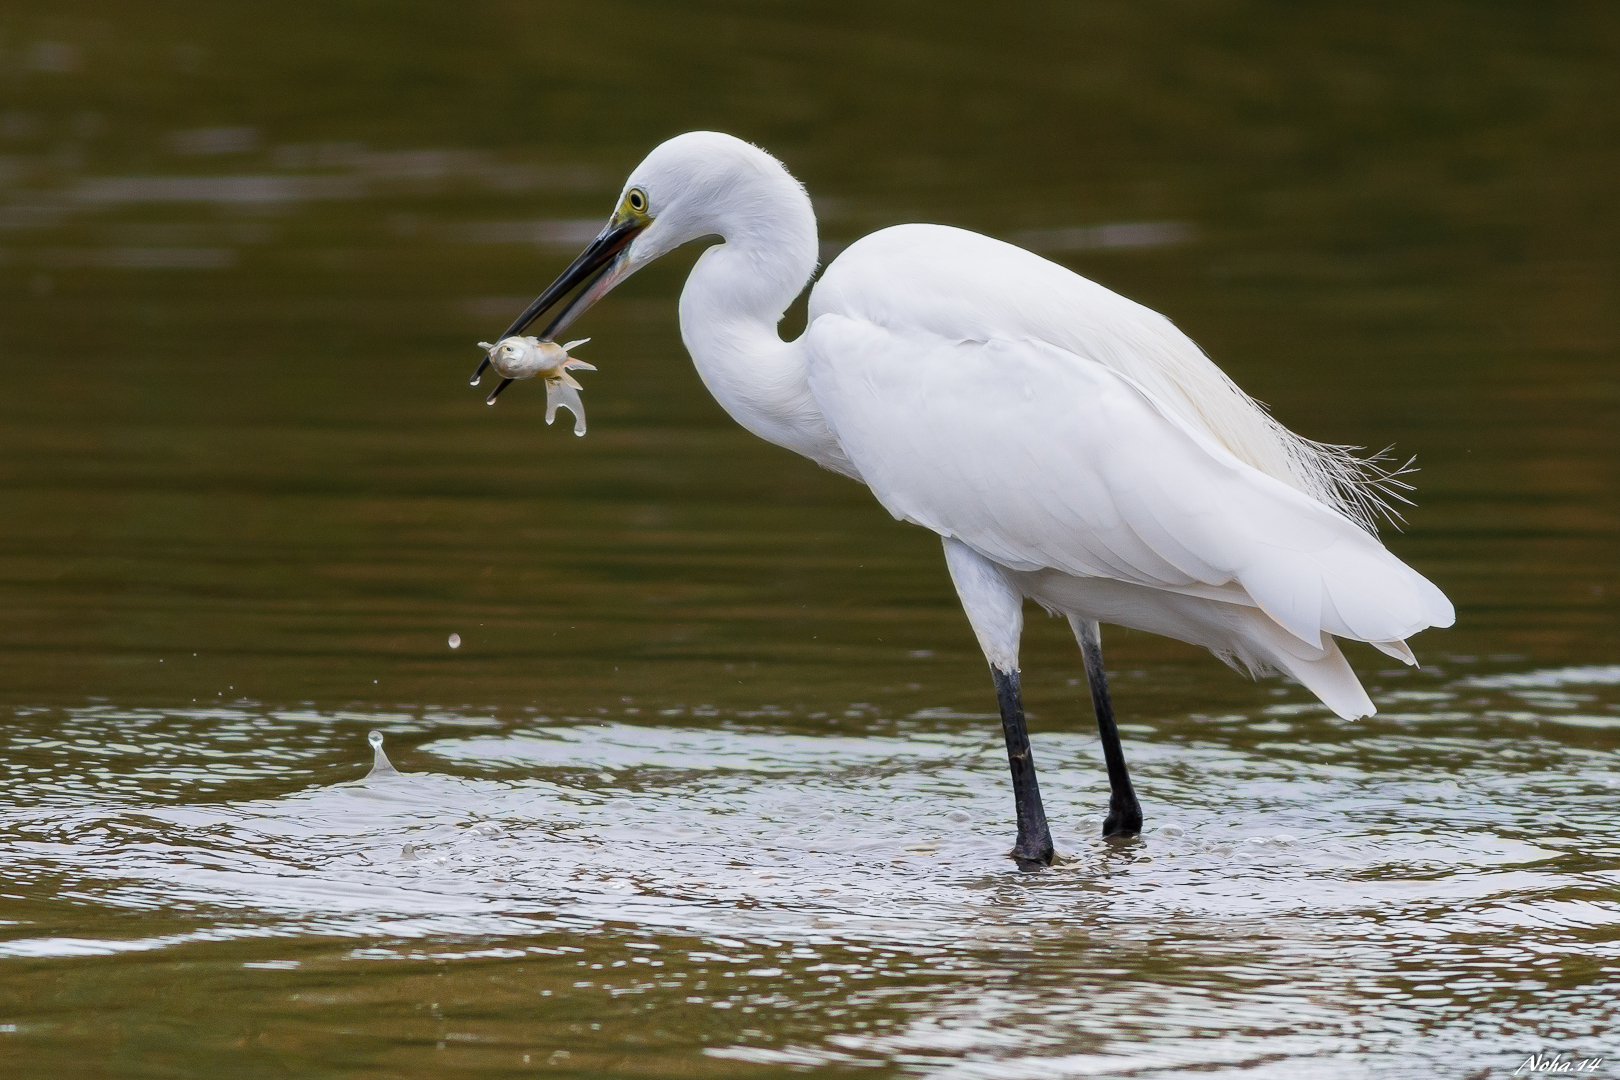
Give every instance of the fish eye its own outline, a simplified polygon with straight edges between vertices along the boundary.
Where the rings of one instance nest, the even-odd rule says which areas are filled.
[[[637,213],[644,213],[649,203],[645,194],[640,188],[632,188],[626,196],[626,200],[631,210]]]

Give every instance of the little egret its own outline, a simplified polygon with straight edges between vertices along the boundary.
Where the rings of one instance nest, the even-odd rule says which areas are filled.
[[[696,238],[720,237],[696,262],[679,300],[681,336],[705,385],[730,415],[750,432],[867,485],[890,514],[940,534],[948,571],[992,672],[1010,764],[1018,831],[1012,855],[1023,867],[1050,863],[1053,854],[1020,699],[1019,652],[1025,598],[1067,617],[1081,647],[1111,788],[1103,835],[1136,835],[1143,820],[1122,753],[1104,672],[1098,623],[1134,628],[1204,646],[1236,669],[1293,676],[1343,718],[1376,712],[1334,639],[1362,640],[1411,665],[1416,662],[1404,639],[1427,627],[1451,625],[1454,608],[1438,588],[1387,551],[1373,530],[1395,476],[1343,448],[1307,441],[1281,426],[1164,317],[1031,252],[969,231],[923,223],[886,228],[853,244],[826,268],[810,295],[806,330],[787,342],[776,330],[785,310],[811,279],[818,260],[817,224],[805,190],[773,156],[730,135],[693,131],[661,144],[631,173],[607,226],[502,335],[510,338],[561,303],[540,338],[549,342],[636,269]]]

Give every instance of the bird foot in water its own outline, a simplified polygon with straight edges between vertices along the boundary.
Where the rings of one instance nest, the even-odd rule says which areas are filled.
[[[1020,836],[1009,854],[1022,870],[1031,870],[1050,866],[1054,860],[1055,852],[1049,835],[1036,840]]]
[[[1133,799],[1126,803],[1111,802],[1109,811],[1104,821],[1102,834],[1104,838],[1121,837],[1133,837],[1140,833],[1143,822],[1143,817],[1138,803]]]

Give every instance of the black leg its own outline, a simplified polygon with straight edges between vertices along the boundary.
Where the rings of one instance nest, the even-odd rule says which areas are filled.
[[[1020,681],[1017,671],[1005,672],[992,666],[1013,783],[1018,829],[1017,840],[1011,854],[1021,867],[1048,866],[1053,860],[1054,850],[1039,791],[1021,699]]]
[[[1082,650],[1093,705],[1098,724],[1111,790],[1110,806],[1103,827],[1103,836],[1130,836],[1140,833],[1143,820],[1141,810],[1125,762],[1103,666],[1098,624],[1094,621],[1074,620],[1074,625]]]

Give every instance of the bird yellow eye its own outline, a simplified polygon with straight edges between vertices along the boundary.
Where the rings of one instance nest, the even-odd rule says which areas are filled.
[[[633,212],[642,213],[646,211],[648,204],[646,194],[639,189],[631,189],[626,196],[626,200],[629,207]]]

